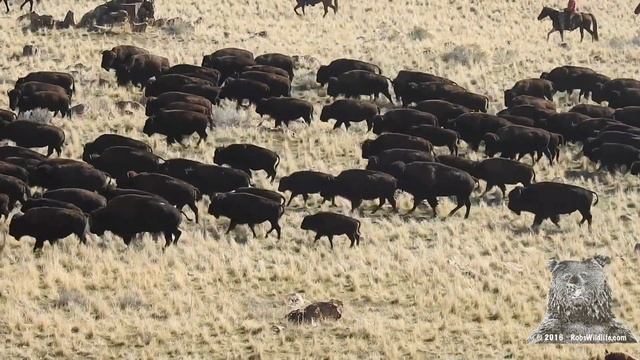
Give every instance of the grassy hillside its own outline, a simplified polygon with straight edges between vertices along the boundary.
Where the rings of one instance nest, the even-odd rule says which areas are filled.
[[[409,217],[410,196],[399,195],[400,215],[386,208],[371,216],[371,202],[354,215],[362,221],[362,246],[350,250],[346,239],[339,239],[333,252],[325,239],[313,245],[313,236],[298,229],[304,215],[331,208],[314,197],[304,209],[301,198],[293,202],[282,219],[283,239],[265,238],[266,225],[260,226],[256,240],[245,226],[225,236],[227,222],[206,215],[208,200],[199,205],[203,222],[197,225],[184,220],[180,245],[165,251],[148,236],[128,250],[118,237],[93,238],[86,248],[70,237],[55,247],[46,246],[41,257],[32,256],[32,239],[19,242],[5,235],[9,224],[0,224],[0,315],[0,352],[3,358],[232,358],[326,358],[585,359],[604,354],[604,346],[528,346],[525,339],[543,317],[551,275],[546,268],[548,258],[572,259],[604,254],[613,257],[607,274],[616,299],[614,313],[638,335],[640,328],[639,258],[632,253],[639,229],[637,177],[596,172],[595,166],[578,156],[579,148],[571,146],[562,150],[560,166],[549,167],[545,160],[536,166],[537,180],[567,181],[599,192],[601,201],[594,209],[593,231],[578,227],[579,214],[561,218],[561,230],[546,222],[539,234],[528,232],[533,216],[511,214],[496,189],[483,198],[476,192],[470,217],[433,218],[425,206]],[[115,87],[115,75],[100,69],[100,51],[121,44],[134,44],[169,58],[172,63],[200,63],[202,56],[227,45],[249,49],[257,54],[274,51],[299,56],[293,95],[316,103],[316,115],[329,100],[315,82],[316,67],[340,56],[375,62],[392,78],[399,69],[414,69],[440,74],[492,99],[491,112],[501,109],[502,91],[519,79],[535,76],[560,64],[586,65],[614,77],[640,77],[640,27],[632,13],[635,3],[606,0],[583,6],[599,18],[601,42],[579,42],[579,33],[569,34],[566,46],[560,46],[558,33],[544,41],[551,23],[535,21],[542,5],[524,1],[372,0],[363,2],[340,0],[339,13],[322,19],[322,7],[308,8],[306,18],[293,15],[293,1],[226,0],[216,1],[156,1],[157,17],[180,17],[194,24],[136,34],[121,28],[105,35],[77,30],[24,33],[17,21],[18,9],[0,17],[0,93],[6,93],[16,79],[33,70],[71,71],[77,78],[79,91],[73,102],[87,105],[87,113],[71,120],[53,119],[68,135],[63,157],[80,158],[83,144],[108,131],[148,140],[162,158],[185,157],[211,162],[215,146],[247,141],[276,150],[282,157],[278,176],[306,168],[335,173],[366,164],[360,157],[359,143],[374,136],[357,124],[349,132],[331,130],[332,124],[294,125],[287,133],[256,126],[260,120],[252,110],[238,112],[231,104],[215,112],[220,125],[200,147],[167,146],[162,138],[143,135],[144,111],[121,112],[114,104],[120,100],[140,100],[140,90]],[[338,299],[345,304],[343,320],[314,326],[290,326],[283,321],[290,293],[301,293],[306,301]],[[72,8],[77,20],[98,1],[44,0],[37,10],[60,19]],[[17,57],[25,44],[34,44],[41,52],[33,58]],[[576,102],[577,96],[556,98],[563,109]],[[261,172],[254,177],[258,185],[274,189]],[[445,215],[455,204],[444,199],[440,211]],[[338,211],[348,213],[348,204],[340,199]],[[8,106],[7,96],[1,96],[0,109]],[[628,350],[623,346],[606,346],[610,350]]]

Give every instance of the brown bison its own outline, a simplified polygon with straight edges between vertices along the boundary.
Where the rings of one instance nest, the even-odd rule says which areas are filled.
[[[262,117],[266,115],[269,116],[275,120],[275,126],[278,127],[282,125],[288,126],[289,122],[302,118],[308,124],[310,124],[313,118],[313,104],[305,100],[288,97],[272,97],[260,100],[256,105],[255,111]]]
[[[370,72],[374,74],[383,74],[379,66],[366,62],[358,60],[345,58],[339,58],[326,65],[321,65],[317,71],[316,82],[323,86],[328,83],[330,78],[337,77],[346,72],[354,70],[361,70]]]
[[[182,233],[179,229],[182,220],[180,212],[171,204],[156,197],[137,195],[123,195],[112,199],[106,206],[91,212],[90,221],[90,231],[101,237],[107,230],[123,238],[125,244],[129,245],[135,235],[141,233],[163,233],[165,237],[165,247],[177,243]]]
[[[267,237],[272,231],[276,231],[278,240],[281,236],[281,228],[279,224],[279,220],[285,211],[283,205],[278,202],[262,197],[245,193],[223,193],[214,196],[207,212],[217,218],[223,216],[231,219],[226,234],[233,230],[237,224],[247,224],[250,228],[254,236],[257,237],[254,226],[263,222],[268,221],[271,225],[271,229],[266,233]]]
[[[168,145],[176,143],[182,144],[184,138],[196,133],[198,134],[199,138],[197,145],[208,138],[207,129],[212,123],[211,116],[196,112],[181,110],[158,110],[154,116],[148,118],[144,125],[143,132],[148,136],[155,134],[161,134],[166,136],[166,141]]]
[[[320,121],[327,122],[331,119],[335,119],[336,121],[333,128],[336,129],[340,128],[343,123],[347,131],[351,125],[351,122],[360,122],[365,121],[367,125],[367,130],[370,131],[373,127],[374,119],[380,112],[379,107],[370,102],[354,99],[339,99],[330,104],[324,106],[321,112]]]
[[[305,216],[301,224],[301,230],[310,230],[316,232],[314,242],[318,241],[321,237],[325,236],[328,237],[330,244],[332,250],[333,248],[333,237],[337,235],[345,235],[351,240],[350,247],[359,246],[360,240],[360,221],[354,218],[340,214],[329,212],[320,212],[315,214]]]
[[[310,194],[321,194],[332,182],[336,178],[332,175],[316,171],[307,170],[295,172],[287,176],[280,178],[278,190],[281,192],[290,191],[291,195],[287,203],[287,207],[296,196],[300,195],[303,197],[305,206]],[[323,199],[323,203],[330,199]],[[333,202],[333,196],[331,199]]]
[[[50,190],[42,194],[42,198],[46,198],[61,201],[73,204],[83,210],[83,212],[87,213],[103,207],[107,204],[106,198],[99,194],[88,190],[75,188],[59,188],[61,189]]]
[[[268,53],[260,55],[255,58],[255,63],[261,65],[266,65],[276,67],[285,70],[288,74],[290,80],[292,80],[294,76],[294,61],[292,57],[283,54],[277,53]]]
[[[517,82],[514,85],[511,89],[505,90],[504,94],[505,106],[510,107],[512,106],[514,98],[518,96],[525,95],[545,99],[552,101],[554,92],[553,84],[551,81],[543,79],[525,79]]]
[[[167,175],[151,173],[136,173],[132,171],[128,173],[126,178],[121,179],[117,182],[119,187],[139,190],[158,195],[180,210],[185,206],[189,207],[195,215],[195,222],[198,223],[199,219],[198,209],[196,203],[202,199],[201,192],[194,186],[186,182]]]
[[[369,170],[353,169],[349,169],[341,172],[320,194],[324,199],[331,199],[338,196],[345,198],[351,202],[352,211],[355,211],[361,204],[363,200],[370,200],[379,199],[379,204],[373,212],[376,212],[388,201],[395,211],[396,209],[395,193],[397,186],[397,179],[390,175],[382,172]]]
[[[512,190],[508,196],[509,199],[508,208],[519,216],[522,211],[534,213],[535,217],[532,228],[537,229],[545,219],[549,219],[557,226],[559,226],[559,215],[564,214],[569,214],[575,211],[579,211],[583,217],[580,223],[581,224],[587,221],[590,228],[592,220],[591,206],[598,204],[598,198],[595,192],[576,186],[567,184],[550,182],[540,182],[523,187],[519,186]],[[595,204],[593,201],[594,194],[596,198]]]
[[[0,123],[0,139],[6,139],[15,142],[17,146],[28,148],[33,148],[48,147],[47,156],[50,156],[55,150],[58,156],[60,156],[65,140],[65,134],[63,130],[55,126],[29,121],[15,121],[8,123]]]
[[[9,234],[17,240],[25,236],[32,236],[36,241],[33,250],[35,252],[39,250],[44,246],[44,242],[48,241],[52,244],[72,234],[76,234],[82,243],[86,243],[85,236],[88,225],[87,219],[82,212],[66,209],[51,207],[38,207],[26,211],[24,214],[17,214],[13,217],[9,226]]]
[[[376,99],[382,94],[393,104],[393,101],[389,92],[388,82],[391,80],[386,77],[364,70],[353,70],[341,74],[337,77],[333,77],[328,80],[327,94],[333,98],[343,95],[348,98],[356,98],[362,95],[369,95]]]
[[[491,158],[479,162],[475,167],[474,175],[487,182],[487,185],[483,195],[495,186],[498,186],[502,192],[503,197],[506,197],[506,184],[516,184],[520,183],[525,186],[530,185],[532,181],[535,181],[535,171],[531,166],[513,160],[500,158]]]
[[[466,206],[465,219],[469,217],[471,205],[470,196],[478,181],[468,173],[462,170],[435,162],[415,162],[407,164],[401,163],[396,163],[398,167],[397,173],[399,189],[405,191],[414,197],[414,203],[410,212],[415,211],[418,205],[425,199],[432,208],[434,217],[438,216],[436,208],[438,204],[437,197],[444,196],[455,196],[457,201],[457,206],[451,211],[448,216],[452,215],[464,206]]]
[[[382,115],[379,115],[374,118],[373,128],[373,132],[378,135],[386,132],[407,133],[412,127],[423,125],[438,126],[438,119],[435,115],[425,112],[413,109],[400,108],[388,111]]]
[[[15,87],[17,87],[24,83],[33,81],[47,83],[57,85],[65,89],[65,93],[71,94],[75,93],[75,81],[72,75],[68,73],[44,71],[34,72],[30,73],[26,76],[18,79],[15,84]]]
[[[70,104],[70,99],[66,94],[62,94],[58,92],[48,91],[39,91],[41,92],[36,92],[29,95],[24,95],[19,98],[19,114],[40,108],[41,109],[46,109],[54,113],[54,118],[59,112],[63,118],[67,116],[71,117]]]
[[[225,147],[217,147],[214,153],[214,163],[220,165],[228,165],[234,168],[245,171],[247,174],[251,174],[251,170],[264,170],[272,182],[275,178],[278,165],[280,161],[279,155],[273,151],[262,147],[251,144],[232,144]]]

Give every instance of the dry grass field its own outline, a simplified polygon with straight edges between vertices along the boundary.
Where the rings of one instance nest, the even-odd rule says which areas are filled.
[[[607,274],[616,299],[613,313],[636,333],[640,335],[640,259],[632,253],[640,232],[640,179],[630,175],[608,175],[577,155],[580,147],[571,146],[562,150],[560,166],[549,167],[545,159],[536,165],[537,179],[564,181],[592,189],[600,195],[591,232],[578,226],[579,214],[563,217],[560,230],[546,222],[537,235],[528,231],[533,215],[516,216],[508,210],[497,189],[482,198],[475,192],[470,218],[465,221],[461,212],[450,218],[433,219],[425,206],[409,217],[410,196],[399,195],[400,215],[387,208],[371,216],[371,202],[353,215],[362,221],[363,240],[359,248],[349,249],[347,239],[339,238],[332,252],[326,239],[313,244],[313,235],[298,229],[304,215],[331,208],[314,197],[305,209],[300,198],[283,215],[283,238],[265,237],[266,225],[260,226],[256,240],[244,225],[225,236],[227,221],[206,215],[208,199],[199,205],[203,221],[197,225],[185,220],[180,244],[165,251],[148,236],[128,249],[115,236],[92,237],[88,247],[79,246],[76,238],[68,238],[34,258],[31,239],[18,242],[7,235],[8,223],[0,225],[0,358],[167,359],[231,358],[278,359],[343,358],[386,359],[407,358],[446,359],[578,359],[603,358],[605,346],[527,346],[526,339],[544,315],[550,276],[546,264],[549,258],[574,259],[603,254],[613,258]],[[299,56],[293,95],[315,102],[317,119],[322,105],[331,101],[315,83],[316,67],[340,56],[376,62],[390,78],[403,68],[438,73],[491,98],[491,113],[502,109],[502,91],[519,79],[535,76],[560,64],[586,65],[613,77],[640,77],[640,26],[632,14],[635,3],[615,0],[583,1],[582,8],[598,16],[601,41],[579,43],[578,32],[566,36],[566,46],[560,46],[558,33],[544,41],[551,23],[536,21],[542,3],[529,1],[469,0],[398,0],[340,1],[339,13],[322,19],[322,7],[308,8],[305,18],[293,15],[291,0],[156,1],[156,17],[181,17],[194,25],[136,33],[122,27],[105,34],[73,30],[25,33],[15,19],[20,15],[14,0],[14,10],[0,17],[0,92],[4,94],[18,77],[35,70],[73,71],[79,88],[74,104],[86,104],[86,113],[71,120],[53,119],[67,134],[63,157],[80,158],[83,144],[108,131],[147,140],[162,158],[187,157],[211,163],[215,146],[247,141],[276,150],[282,157],[278,176],[305,169],[316,169],[336,174],[347,168],[364,167],[358,144],[371,136],[360,123],[347,132],[317,121],[308,127],[296,123],[286,133],[257,126],[259,119],[251,109],[238,111],[230,103],[215,112],[219,126],[200,147],[167,146],[162,137],[147,138],[141,131],[145,118],[143,110],[124,115],[115,106],[116,100],[141,100],[140,90],[115,87],[115,75],[100,69],[100,51],[121,44],[135,44],[177,62],[200,64],[203,55],[226,46],[246,48],[257,54],[274,51]],[[342,320],[301,326],[287,324],[282,317],[292,309],[286,301],[291,293],[300,293],[306,301],[339,299],[345,304]],[[60,19],[72,8],[77,20],[99,1],[43,0],[37,10]],[[36,57],[19,57],[25,44],[34,44],[40,51]],[[257,185],[277,189],[260,172],[254,178]],[[563,109],[577,102],[577,96],[556,98]],[[614,345],[605,348],[639,354],[636,347]],[[455,204],[444,199],[440,211],[445,215]],[[338,212],[349,213],[348,203],[338,199]],[[0,96],[0,108],[8,107],[6,96]]]

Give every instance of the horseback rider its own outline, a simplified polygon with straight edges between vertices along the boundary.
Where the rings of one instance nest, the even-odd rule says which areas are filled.
[[[576,0],[568,0],[568,2],[567,6],[564,11],[563,23],[563,28],[566,28],[565,24],[571,26],[573,18],[577,13],[577,5]]]

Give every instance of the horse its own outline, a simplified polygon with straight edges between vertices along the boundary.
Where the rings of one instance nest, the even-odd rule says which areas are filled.
[[[323,19],[327,14],[329,8],[333,9],[335,15],[338,9],[338,0],[297,0],[297,4],[294,8],[294,12],[298,15],[300,15],[297,10],[300,8],[302,9],[302,14],[305,15],[305,9],[304,11],[305,6],[314,6],[319,3],[323,3],[324,12]]]
[[[563,32],[566,31],[572,31],[579,28],[582,42],[584,38],[584,32],[585,30],[592,35],[592,41],[598,41],[598,27],[596,17],[589,13],[583,13],[579,12],[571,14],[570,15],[563,11],[556,10],[549,7],[545,7],[544,6],[537,20],[542,20],[548,17],[552,20],[552,30],[547,33],[547,42],[551,34],[556,31],[560,31],[561,40],[564,41]],[[569,19],[566,18],[568,14]],[[591,28],[593,23],[593,29]]]
[[[22,10],[24,6],[28,3],[30,4],[30,12],[33,12],[33,0],[25,0],[20,7],[20,10]],[[8,0],[3,0],[5,4],[6,9],[6,13],[9,13],[10,11],[9,5],[8,4]],[[39,0],[37,1],[40,2]]]

